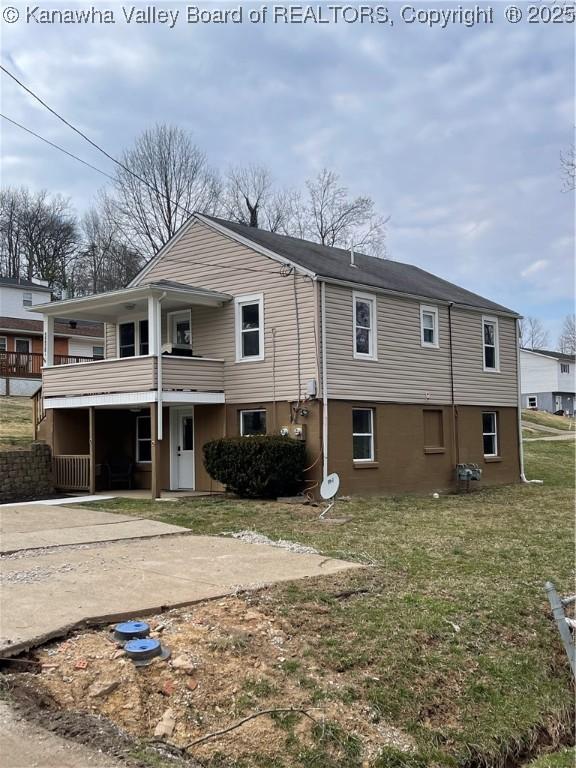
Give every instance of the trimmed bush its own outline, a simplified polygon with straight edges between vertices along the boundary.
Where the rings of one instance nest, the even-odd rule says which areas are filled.
[[[303,442],[286,437],[274,436],[252,436],[246,437],[223,438],[206,443],[203,448],[205,468],[211,477],[222,484],[229,490],[241,496],[256,498],[273,498],[296,493],[301,487],[306,458],[305,447]]]

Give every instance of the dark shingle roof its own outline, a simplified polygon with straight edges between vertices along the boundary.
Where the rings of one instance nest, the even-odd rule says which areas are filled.
[[[18,278],[6,277],[0,276],[0,286],[5,286],[18,288],[22,288],[28,290],[46,291],[50,292],[50,288],[28,280]]]
[[[558,360],[570,362],[576,362],[576,356],[573,354],[569,354],[548,350],[537,349],[523,348],[523,351],[532,352],[536,354],[547,356],[554,358]]]
[[[96,338],[104,338],[104,325],[100,323],[96,323],[87,321],[71,321],[61,318],[56,318],[54,328],[56,335],[63,336],[88,336]],[[15,331],[13,332],[26,331],[35,334],[41,334],[43,331],[43,321],[40,320],[8,317],[0,317],[0,330],[5,331]],[[75,323],[74,327],[69,323]]]
[[[350,267],[350,251],[339,248],[324,246],[320,244],[251,227],[204,214],[203,217],[255,243],[324,278],[345,281],[406,294],[464,305],[499,312],[517,314],[509,309],[449,282],[415,266],[387,259],[383,259],[355,253],[356,267]]]

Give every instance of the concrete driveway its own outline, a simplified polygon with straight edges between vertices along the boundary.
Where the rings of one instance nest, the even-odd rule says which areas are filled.
[[[60,635],[83,623],[98,623],[139,616],[228,594],[240,587],[255,587],[270,583],[332,573],[358,565],[317,555],[300,554],[270,546],[252,544],[230,538],[192,535],[182,528],[152,521],[83,509],[31,505],[0,509],[4,554],[0,555],[0,657],[10,656]]]

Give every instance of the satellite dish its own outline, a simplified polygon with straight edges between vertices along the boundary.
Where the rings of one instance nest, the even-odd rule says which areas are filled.
[[[339,475],[336,473],[332,473],[326,477],[323,481],[321,485],[320,492],[321,497],[325,500],[332,499],[337,493],[339,489],[340,481]]]

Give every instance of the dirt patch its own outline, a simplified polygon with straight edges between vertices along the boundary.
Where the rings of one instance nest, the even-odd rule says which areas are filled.
[[[365,703],[349,700],[346,683],[334,674],[323,672],[306,655],[306,648],[282,617],[266,614],[251,601],[250,595],[240,595],[189,608],[173,610],[149,619],[155,635],[172,653],[170,661],[157,660],[147,667],[136,668],[113,641],[109,627],[102,630],[80,632],[62,642],[50,644],[35,653],[41,665],[41,673],[19,675],[30,689],[58,705],[49,718],[63,718],[73,736],[79,724],[113,722],[115,747],[125,751],[118,733],[142,741],[160,739],[180,748],[263,710],[301,710],[296,712],[275,712],[251,719],[239,727],[195,746],[189,753],[202,763],[226,757],[222,765],[253,764],[252,758],[282,758],[282,765],[301,765],[302,751],[322,749],[335,760],[354,753],[356,766],[373,759],[384,745],[409,752],[415,748],[409,736],[375,718]]]

